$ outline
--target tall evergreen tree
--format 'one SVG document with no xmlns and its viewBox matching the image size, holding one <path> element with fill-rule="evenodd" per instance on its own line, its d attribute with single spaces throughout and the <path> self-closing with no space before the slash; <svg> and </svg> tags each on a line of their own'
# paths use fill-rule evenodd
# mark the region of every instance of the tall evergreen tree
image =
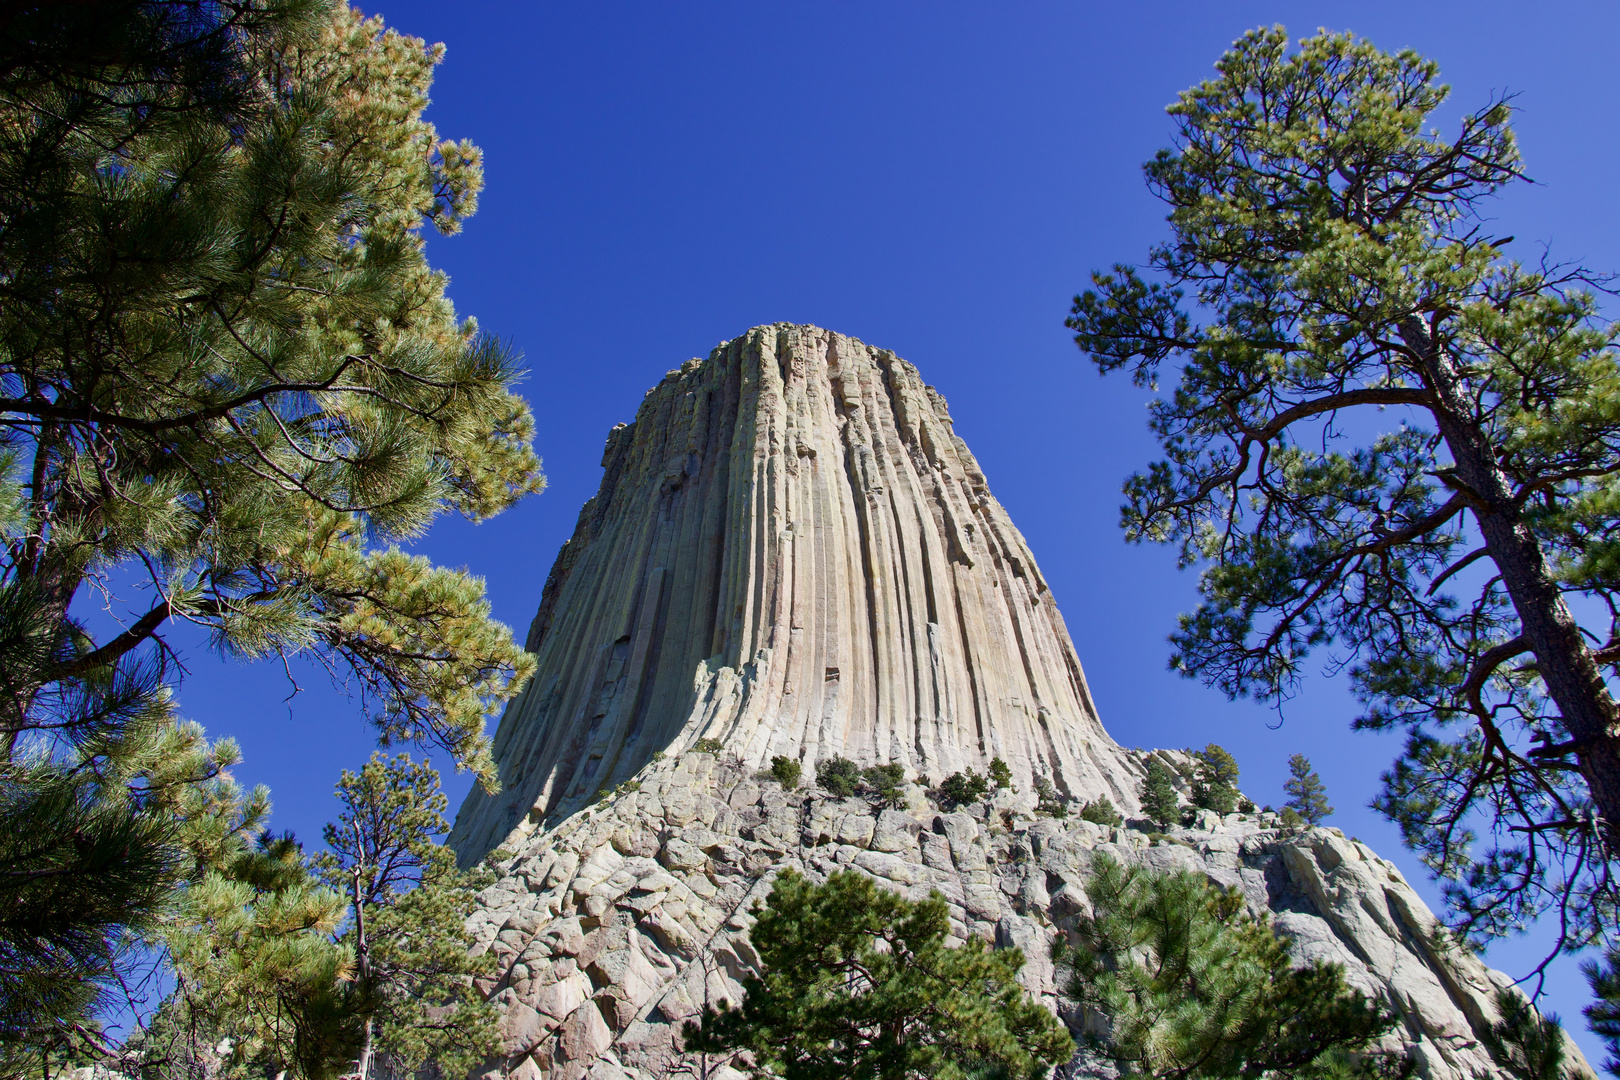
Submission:
<svg viewBox="0 0 1620 1080">
<path fill-rule="evenodd" d="M 344 772 L 336 791 L 344 809 L 324 833 L 329 849 L 308 860 L 295 840 L 262 831 L 264 804 L 252 815 L 235 814 L 240 823 L 218 848 L 171 918 L 163 936 L 174 958 L 177 988 L 154 1023 L 131 1045 L 151 1080 L 171 1080 L 195 1070 L 211 1075 L 288 1073 L 306 1080 L 369 1074 L 380 1056 L 395 1073 L 413 1074 L 431 1063 L 456 1076 L 496 1053 L 495 1012 L 471 987 L 471 978 L 487 970 L 490 959 L 470 956 L 464 927 L 477 891 L 494 880 L 487 870 L 458 872 L 452 852 L 432 839 L 446 830 L 438 775 L 428 764 L 376 756 L 358 773 Z M 221 791 L 222 806 L 242 801 L 230 787 Z"/>
<path fill-rule="evenodd" d="M 1267 924 L 1244 915 L 1241 896 L 1215 889 L 1200 874 L 1160 874 L 1141 867 L 1127 868 L 1105 855 L 1098 855 L 1086 888 L 1094 912 L 1080 920 L 1073 943 L 1062 937 L 1054 956 L 1067 974 L 1066 993 L 1076 1001 L 1098 1009 L 1108 1019 L 1109 1035 L 1095 1041 L 1125 1075 L 1182 1080 L 1238 1076 L 1270 1080 L 1386 1075 L 1391 1063 L 1373 1053 L 1354 1061 L 1346 1054 L 1362 1051 L 1395 1023 L 1379 1006 L 1348 987 L 1338 966 L 1317 962 L 1296 968 L 1286 943 Z"/>
<path fill-rule="evenodd" d="M 700 1021 L 688 1021 L 684 1028 L 687 1052 L 717 1053 L 752 1050 L 757 1076 L 802 1080 L 972 1080 L 982 1077 L 1037 1078 L 1073 1053 L 1072 1041 L 1057 1019 L 1024 991 L 1015 978 L 1025 959 L 1017 949 L 993 950 L 976 936 L 951 948 L 949 908 L 938 893 L 921 902 L 907 901 L 853 870 L 835 873 L 822 885 L 813 885 L 790 869 L 778 877 L 749 935 L 763 962 L 764 974 L 744 979 L 744 1001 L 706 1009 Z"/>
<path fill-rule="evenodd" d="M 1483 937 L 1513 931 L 1554 905 L 1563 945 L 1580 946 L 1616 924 L 1620 887 L 1611 865 L 1620 854 L 1620 727 L 1609 680 L 1620 661 L 1620 626 L 1609 617 L 1620 597 L 1615 486 L 1620 474 L 1620 354 L 1594 293 L 1607 280 L 1576 267 L 1514 261 L 1482 212 L 1484 200 L 1523 176 L 1506 97 L 1462 115 L 1451 139 L 1425 126 L 1448 97 L 1435 64 L 1407 50 L 1390 55 L 1351 35 L 1323 33 L 1291 48 L 1277 27 L 1248 32 L 1218 61 L 1216 74 L 1172 104 L 1176 141 L 1145 166 L 1149 184 L 1169 206 L 1170 238 L 1150 252 L 1148 274 L 1126 265 L 1095 274 L 1068 319 L 1079 346 L 1104 373 L 1127 367 L 1140 384 L 1174 387 L 1153 404 L 1151 423 L 1166 456 L 1126 483 L 1128 537 L 1178 545 L 1182 565 L 1202 565 L 1201 602 L 1172 635 L 1174 668 L 1231 694 L 1281 699 L 1293 688 L 1311 651 L 1332 644 L 1367 709 L 1358 727 L 1406 730 L 1410 736 L 1377 801 L 1429 867 L 1447 880 L 1457 927 Z M 1476 850 L 1478 820 L 1490 833 L 1484 850 Z"/>
<path fill-rule="evenodd" d="M 1168 827 L 1180 820 L 1180 810 L 1173 776 L 1169 768 L 1156 755 L 1149 757 L 1146 767 L 1146 775 L 1138 793 L 1144 814 L 1162 827 Z"/>
<path fill-rule="evenodd" d="M 1602 1039 L 1609 1054 L 1603 1065 L 1604 1070 L 1620 1078 L 1620 947 L 1610 946 L 1600 960 L 1590 960 L 1583 963 L 1582 970 L 1592 990 L 1595 1001 L 1582 1010 L 1590 1029 Z"/>
<path fill-rule="evenodd" d="M 475 146 L 442 140 L 422 117 L 433 69 L 444 53 L 329 0 L 110 0 L 104 3 L 23 5 L 0 25 L 0 585 L 0 865 L 16 911 L 53 912 L 49 928 L 20 919 L 0 924 L 10 1016 L 51 1017 L 38 1039 L 83 1035 L 130 936 L 165 916 L 162 899 L 194 873 L 173 775 L 157 758 L 177 735 L 167 701 L 176 658 L 161 632 L 174 619 L 207 628 L 216 649 L 243 659 L 308 651 L 350 677 L 383 736 L 439 745 L 488 785 L 495 781 L 483 719 L 527 677 L 533 663 L 489 613 L 478 578 L 434 567 L 393 547 L 447 510 L 482 519 L 542 485 L 513 353 L 456 315 L 425 255 L 424 228 L 452 234 L 473 210 L 483 178 Z M 109 600 L 109 580 L 136 602 L 116 629 L 100 637 L 75 616 L 88 591 Z M 65 1009 L 64 960 L 85 984 Z M 198 743 L 193 784 L 217 773 Z M 105 852 L 128 851 L 114 875 Z"/>
<path fill-rule="evenodd" d="M 310 872 L 300 844 L 291 835 L 274 836 L 265 827 L 270 808 L 263 788 L 245 795 L 227 775 L 212 785 L 211 802 L 223 827 L 214 843 L 200 851 L 197 871 L 167 910 L 159 939 L 168 953 L 176 985 L 153 1021 L 127 1044 L 151 1080 L 175 1080 L 190 1076 L 288 1075 L 313 1080 L 325 1080 L 354 1058 L 357 1039 L 343 989 L 353 975 L 352 955 L 336 941 L 346 907 L 342 894 L 323 886 Z"/>
<path fill-rule="evenodd" d="M 1285 806 L 1297 813 L 1302 820 L 1312 826 L 1320 825 L 1323 820 L 1334 813 L 1334 808 L 1328 803 L 1323 782 L 1304 755 L 1295 753 L 1289 759 L 1290 779 L 1284 782 L 1284 790 L 1290 797 Z"/>
<path fill-rule="evenodd" d="M 395 1072 L 413 1074 L 433 1063 L 446 1075 L 462 1075 L 498 1050 L 494 1009 L 475 992 L 470 979 L 491 969 L 492 956 L 469 957 L 464 925 L 473 908 L 476 893 L 494 881 L 489 871 L 459 872 L 452 849 L 434 841 L 450 827 L 442 815 L 447 805 L 436 770 L 403 754 L 391 760 L 376 754 L 358 774 L 345 771 L 336 789 L 344 811 L 324 832 L 328 850 L 313 861 L 327 886 L 345 896 L 350 917 L 343 941 L 353 951 L 355 970 L 352 993 L 362 1032 L 355 1073 L 366 1080 L 376 1051 L 383 1051 Z"/>
<path fill-rule="evenodd" d="M 1239 769 L 1235 759 L 1227 750 L 1215 743 L 1211 743 L 1195 755 L 1197 763 L 1192 795 L 1194 805 L 1224 815 L 1236 811 L 1240 794 L 1238 790 Z"/>
</svg>

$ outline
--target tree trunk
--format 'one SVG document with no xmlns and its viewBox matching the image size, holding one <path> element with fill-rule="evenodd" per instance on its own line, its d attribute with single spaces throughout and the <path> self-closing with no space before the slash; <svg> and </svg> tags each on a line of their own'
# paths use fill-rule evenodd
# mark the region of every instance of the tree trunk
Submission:
<svg viewBox="0 0 1620 1080">
<path fill-rule="evenodd" d="M 356 976 L 363 1002 L 367 1009 L 364 1020 L 362 1045 L 358 1057 L 356 1072 L 358 1080 L 369 1080 L 369 1068 L 373 1050 L 374 1024 L 369 1005 L 369 996 L 371 992 L 371 973 L 365 923 L 361 882 L 363 864 L 358 862 L 352 873 L 353 883 L 353 899 L 356 922 Z M 358 822 L 356 824 L 357 853 L 361 851 Z"/>
<path fill-rule="evenodd" d="M 1518 617 L 1523 638 L 1536 657 L 1538 673 L 1560 713 L 1558 718 L 1574 745 L 1577 764 L 1602 819 L 1601 830 L 1610 857 L 1620 857 L 1620 739 L 1615 702 L 1548 567 L 1539 542 L 1522 518 L 1508 478 L 1497 464 L 1495 450 L 1470 414 L 1457 388 L 1458 379 L 1454 367 L 1425 327 L 1416 318 L 1403 321 L 1400 332 L 1407 345 L 1422 356 L 1422 373 L 1438 404 L 1432 411 L 1455 464 L 1456 478 L 1477 501 L 1473 507 L 1476 521 Z"/>
<path fill-rule="evenodd" d="M 100 517 L 99 506 L 61 488 L 51 491 L 54 482 L 51 471 L 56 449 L 64 440 L 55 425 L 47 425 L 37 435 L 29 484 L 29 517 L 26 538 L 11 550 L 15 588 L 33 588 L 36 608 L 28 617 L 53 628 L 65 626 L 70 606 L 83 580 L 84 568 L 52 545 L 54 531 L 63 519 L 79 516 L 93 536 Z M 48 670 L 29 667 L 0 673 L 0 711 L 0 764 L 12 761 L 20 737 L 35 724 L 29 716 L 38 693 L 49 683 Z"/>
</svg>

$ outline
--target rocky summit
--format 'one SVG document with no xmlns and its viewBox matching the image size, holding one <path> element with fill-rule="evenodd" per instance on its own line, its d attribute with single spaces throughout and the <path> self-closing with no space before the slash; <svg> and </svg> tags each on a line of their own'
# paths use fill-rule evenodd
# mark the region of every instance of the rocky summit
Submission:
<svg viewBox="0 0 1620 1080">
<path fill-rule="evenodd" d="M 1103 730 L 1066 628 L 1031 553 L 953 428 L 944 399 L 896 355 L 812 326 L 761 326 L 668 374 L 607 441 L 602 485 L 556 560 L 528 637 L 539 671 L 503 717 L 494 742 L 503 788 L 495 797 L 474 791 L 460 811 L 450 840 L 467 863 L 498 851 L 501 879 L 482 894 L 470 926 L 498 964 L 480 988 L 501 1007 L 506 1056 L 493 1075 L 552 1080 L 743 1076 L 731 1062 L 682 1054 L 679 1024 L 712 1002 L 741 1000 L 740 982 L 758 963 L 748 939 L 751 909 L 786 867 L 815 879 L 851 867 L 917 899 L 936 889 L 950 904 L 955 932 L 1023 949 L 1025 985 L 1078 1031 L 1083 1022 L 1055 992 L 1050 942 L 1089 907 L 1084 882 L 1097 852 L 1163 869 L 1191 869 L 1232 888 L 1293 942 L 1296 957 L 1339 961 L 1353 986 L 1386 1002 L 1402 1022 L 1388 1039 L 1433 1080 L 1502 1076 L 1478 1038 L 1496 1017 L 1495 993 L 1511 981 L 1436 933 L 1437 920 L 1393 865 L 1335 829 L 1285 830 L 1272 814 L 1197 814 L 1194 827 L 1160 831 L 1138 816 L 1137 787 L 1155 753 L 1187 794 L 1192 761 L 1181 751 L 1126 751 Z M 777 755 L 801 761 L 808 782 L 818 762 L 841 755 L 862 765 L 900 763 L 911 780 L 901 810 L 781 785 L 761 770 Z M 924 791 L 958 769 L 984 770 L 998 756 L 1013 769 L 1013 785 L 971 810 L 943 813 Z M 1106 795 L 1128 819 L 1118 828 L 1037 812 L 1037 782 L 1073 805 Z M 1058 1076 L 1111 1076 L 1083 1053 Z"/>
</svg>

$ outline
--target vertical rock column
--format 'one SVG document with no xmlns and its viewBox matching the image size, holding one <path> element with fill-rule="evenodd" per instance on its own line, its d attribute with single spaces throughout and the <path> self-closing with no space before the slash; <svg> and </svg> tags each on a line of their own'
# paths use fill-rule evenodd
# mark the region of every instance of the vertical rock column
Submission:
<svg viewBox="0 0 1620 1080">
<path fill-rule="evenodd" d="M 1067 794 L 1135 807 L 1136 766 L 1101 728 L 1069 635 L 1032 555 L 953 427 L 944 399 L 896 355 L 812 326 L 761 326 L 666 375 L 646 396 L 634 421 L 610 432 L 603 460 L 604 478 L 553 567 L 526 645 L 539 657 L 538 674 L 504 714 L 494 744 L 504 790 L 494 798 L 475 791 L 459 813 L 451 841 L 467 860 L 568 814 L 641 770 L 655 752 L 678 752 L 707 737 L 750 766 L 782 754 L 813 765 L 836 754 L 867 764 L 894 762 L 934 779 L 1002 757 L 1025 793 L 1041 775 Z"/>
</svg>

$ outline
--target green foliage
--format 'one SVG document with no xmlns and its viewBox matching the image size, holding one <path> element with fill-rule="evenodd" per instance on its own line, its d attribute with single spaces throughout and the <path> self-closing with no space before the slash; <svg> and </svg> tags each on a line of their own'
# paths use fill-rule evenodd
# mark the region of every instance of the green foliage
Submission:
<svg viewBox="0 0 1620 1080">
<path fill-rule="evenodd" d="M 1007 789 L 1012 787 L 1012 774 L 1010 768 L 1004 760 L 995 756 L 990 763 L 987 773 L 989 779 L 996 789 Z"/>
<path fill-rule="evenodd" d="M 13 737 L 49 725 L 54 687 L 143 658 L 162 663 L 152 634 L 171 616 L 210 626 L 222 651 L 247 658 L 312 649 L 351 671 L 386 736 L 437 743 L 493 784 L 483 720 L 533 667 L 506 629 L 490 621 L 481 581 L 377 544 L 420 534 L 444 510 L 485 518 L 541 486 L 527 406 L 509 390 L 519 374 L 513 355 L 456 318 L 421 240 L 424 226 L 453 233 L 474 207 L 482 179 L 476 147 L 441 141 L 421 115 L 441 52 L 333 3 L 266 3 L 208 8 L 231 27 L 177 18 L 166 3 L 134 3 L 128 33 L 150 37 L 162 21 L 169 51 L 211 50 L 216 80 L 185 65 L 125 66 L 124 52 L 110 48 L 105 70 L 63 61 L 35 80 L 11 68 L 0 82 L 0 109 L 15 137 L 0 148 L 0 211 L 9 225 L 0 243 L 9 299 L 0 320 L 0 415 L 5 447 L 38 466 L 26 477 L 23 532 L 41 540 L 8 548 L 2 562 L 6 586 L 36 589 L 62 639 L 83 641 L 20 685 Z M 154 606 L 132 614 L 127 630 L 97 645 L 65 612 L 88 578 L 116 567 L 148 577 Z M 118 184 L 107 184 L 105 146 L 118 146 Z M 43 8 L 75 20 L 72 6 Z"/>
<path fill-rule="evenodd" d="M 691 747 L 693 752 L 712 754 L 717 754 L 724 748 L 721 740 L 713 738 L 699 738 Z"/>
<path fill-rule="evenodd" d="M 165 934 L 179 986 L 140 1043 L 176 1061 L 208 1062 L 223 1044 L 229 1056 L 212 1064 L 231 1075 L 272 1074 L 285 1070 L 309 1080 L 334 1077 L 381 1052 L 401 1071 L 413 1072 L 430 1061 L 461 1072 L 496 1051 L 495 1010 L 472 989 L 469 977 L 489 971 L 490 957 L 470 958 L 463 926 L 477 891 L 494 880 L 488 872 L 459 873 L 451 851 L 431 839 L 446 828 L 438 776 L 427 764 L 377 755 L 358 773 L 344 772 L 337 791 L 344 810 L 324 834 L 329 850 L 307 861 L 293 838 L 261 833 L 254 842 L 239 828 L 217 849 L 206 872 L 189 889 Z M 238 796 L 221 788 L 221 804 L 231 805 Z"/>
<path fill-rule="evenodd" d="M 1501 1018 L 1482 1033 L 1482 1040 L 1494 1061 L 1516 1080 L 1563 1080 L 1572 1075 L 1577 1078 L 1588 1077 L 1586 1072 L 1570 1073 L 1565 1068 L 1566 1049 L 1565 1036 L 1559 1018 L 1555 1015 L 1540 1016 L 1521 993 L 1498 989 L 1495 1002 Z"/>
<path fill-rule="evenodd" d="M 896 808 L 903 807 L 905 803 L 904 783 L 905 779 L 903 765 L 891 763 L 891 764 L 869 766 L 860 773 L 866 789 L 880 805 Z"/>
<path fill-rule="evenodd" d="M 237 815 L 244 826 L 225 836 L 197 878 L 185 888 L 163 932 L 177 984 L 145 1039 L 148 1046 L 161 1039 L 162 1057 L 179 1061 L 209 1061 L 223 1044 L 224 1059 L 214 1063 L 228 1075 L 286 1072 L 312 1080 L 332 1077 L 356 1057 L 360 1036 L 343 989 L 354 975 L 353 954 L 336 941 L 346 905 L 341 893 L 325 887 L 310 873 L 299 845 L 291 836 L 277 837 L 261 829 L 269 805 L 261 801 L 258 816 Z M 237 804 L 243 796 L 230 784 L 215 792 L 221 806 Z"/>
<path fill-rule="evenodd" d="M 1048 778 L 1040 774 L 1036 774 L 1033 781 L 1037 802 L 1037 812 L 1047 814 L 1056 818 L 1066 818 L 1068 813 L 1067 802 Z"/>
<path fill-rule="evenodd" d="M 1126 1075 L 1163 1078 L 1230 1077 L 1302 1078 L 1378 1075 L 1376 1059 L 1351 1066 L 1341 1052 L 1361 1050 L 1393 1026 L 1393 1018 L 1347 986 L 1338 966 L 1316 962 L 1298 969 L 1268 923 L 1244 916 L 1241 896 L 1213 888 L 1202 876 L 1190 873 L 1159 874 L 1140 867 L 1126 868 L 1104 854 L 1096 856 L 1086 889 L 1095 913 L 1080 920 L 1075 944 L 1060 938 L 1055 956 L 1068 973 L 1067 993 L 1078 1002 L 1098 1009 L 1109 1018 L 1110 1035 L 1101 1047 Z"/>
<path fill-rule="evenodd" d="M 860 769 L 854 762 L 839 756 L 819 762 L 817 769 L 817 783 L 835 797 L 844 798 L 853 796 L 859 788 L 862 779 Z"/>
<path fill-rule="evenodd" d="M 774 756 L 771 761 L 771 774 L 781 785 L 786 790 L 793 790 L 798 787 L 802 773 L 801 763 L 796 759 L 783 756 Z"/>
<path fill-rule="evenodd" d="M 1235 812 L 1240 797 L 1237 787 L 1239 771 L 1236 761 L 1228 751 L 1216 744 L 1211 743 L 1195 755 L 1198 761 L 1192 788 L 1192 800 L 1195 807 L 1211 810 L 1222 815 Z"/>
<path fill-rule="evenodd" d="M 194 877 L 197 862 L 212 860 L 226 838 L 261 821 L 266 807 L 262 789 L 245 798 L 220 799 L 221 792 L 234 791 L 224 770 L 237 761 L 236 746 L 227 740 L 210 745 L 195 724 L 175 724 L 161 692 L 128 718 L 118 738 L 82 744 L 76 759 L 63 763 L 35 753 L 12 760 L 0 774 L 0 918 L 0 1075 L 38 1073 L 53 1050 L 96 1056 L 103 1052 L 88 1019 L 121 1003 L 117 993 L 142 960 L 142 945 L 161 932 L 179 887 Z"/>
<path fill-rule="evenodd" d="M 1600 959 L 1584 961 L 1581 967 L 1596 1000 L 1582 1010 L 1590 1029 L 1603 1040 L 1609 1055 L 1602 1067 L 1612 1075 L 1620 1076 L 1620 947 L 1609 947 Z"/>
<path fill-rule="evenodd" d="M 1334 808 L 1328 803 L 1324 785 L 1306 757 L 1301 754 L 1294 754 L 1289 759 L 1290 779 L 1284 782 L 1284 791 L 1291 797 L 1285 805 L 1311 826 L 1320 825 L 1322 821 L 1334 812 Z"/>
<path fill-rule="evenodd" d="M 976 773 L 971 769 L 964 772 L 951 773 L 939 786 L 938 793 L 941 802 L 948 809 L 976 803 L 986 798 L 991 790 L 989 779 Z"/>
<path fill-rule="evenodd" d="M 719 1053 L 747 1049 L 754 1054 L 756 1077 L 778 1076 L 790 1080 L 964 1080 L 986 1076 L 1039 1077 L 1072 1054 L 1072 1041 L 1055 1016 L 1027 996 L 1015 979 L 1025 960 L 1017 949 L 994 951 L 976 935 L 957 947 L 949 947 L 949 907 L 938 893 L 919 903 L 908 901 L 854 871 L 837 872 L 819 886 L 788 870 L 777 879 L 765 906 L 757 905 L 750 940 L 763 961 L 764 975 L 746 977 L 741 1005 L 706 1008 L 700 1022 L 688 1021 L 683 1028 L 687 1052 Z"/>
<path fill-rule="evenodd" d="M 1147 758 L 1146 773 L 1139 792 L 1139 798 L 1144 813 L 1162 828 L 1166 828 L 1180 820 L 1179 802 L 1171 771 L 1156 754 Z"/>
<path fill-rule="evenodd" d="M 1377 804 L 1447 887 L 1454 925 L 1481 938 L 1515 931 L 1553 906 L 1562 947 L 1592 942 L 1620 918 L 1620 741 L 1605 675 L 1620 659 L 1610 613 L 1620 595 L 1620 355 L 1593 293 L 1608 280 L 1573 266 L 1511 260 L 1483 212 L 1484 201 L 1523 175 L 1506 97 L 1462 115 L 1450 140 L 1428 125 L 1448 96 L 1435 64 L 1410 51 L 1386 53 L 1348 34 L 1323 33 L 1290 47 L 1283 29 L 1250 31 L 1220 59 L 1215 77 L 1184 92 L 1170 108 L 1176 140 L 1145 166 L 1149 186 L 1169 205 L 1170 238 L 1151 249 L 1147 272 L 1125 265 L 1094 274 L 1067 323 L 1101 372 L 1129 369 L 1139 385 L 1172 387 L 1150 407 L 1163 458 L 1127 481 L 1123 523 L 1129 539 L 1176 545 L 1182 566 L 1201 566 L 1200 602 L 1172 634 L 1172 667 L 1230 694 L 1278 700 L 1291 694 L 1311 653 L 1330 646 L 1367 710 L 1356 725 L 1409 733 Z M 1477 852 L 1476 816 L 1492 842 Z"/>
<path fill-rule="evenodd" d="M 1280 822 L 1283 827 L 1290 832 L 1299 830 L 1308 827 L 1308 823 L 1293 807 L 1285 805 L 1279 813 Z"/>
<path fill-rule="evenodd" d="M 351 917 L 343 941 L 355 951 L 357 976 L 353 993 L 370 1042 L 372 1035 L 398 1071 L 413 1074 L 433 1062 L 448 1075 L 462 1075 L 497 1051 L 496 1010 L 471 987 L 471 977 L 493 970 L 492 956 L 470 957 L 463 924 L 474 909 L 476 893 L 494 880 L 488 873 L 459 873 L 452 850 L 432 840 L 449 829 L 443 813 L 447 805 L 436 770 L 403 754 L 391 760 L 376 754 L 358 775 L 345 770 L 336 790 L 344 808 L 337 823 L 325 827 L 327 850 L 311 862 L 329 888 L 346 893 Z"/>
<path fill-rule="evenodd" d="M 1108 797 L 1104 795 L 1097 800 L 1085 803 L 1079 813 L 1082 820 L 1107 827 L 1120 827 L 1123 823 L 1123 817 Z"/>
<path fill-rule="evenodd" d="M 518 358 L 453 312 L 441 274 L 427 264 L 423 230 L 453 233 L 474 208 L 483 177 L 475 146 L 442 140 L 421 115 L 441 52 L 328 0 L 231 0 L 203 5 L 134 0 L 125 4 L 35 4 L 10 16 L 0 51 L 0 282 L 0 741 L 0 868 L 15 921 L 0 927 L 0 1009 L 33 1035 L 94 1040 L 92 1018 L 130 963 L 151 955 L 131 943 L 229 894 L 320 921 L 315 892 L 258 891 L 197 850 L 195 832 L 233 800 L 246 821 L 263 801 L 215 786 L 231 754 L 174 725 L 168 693 L 175 657 L 156 635 L 171 618 L 206 627 L 221 654 L 245 658 L 310 653 L 352 686 L 383 737 L 438 745 L 492 788 L 496 779 L 483 721 L 526 680 L 534 663 L 491 616 L 482 581 L 399 551 L 447 510 L 481 520 L 542 486 L 527 406 L 513 392 Z M 111 579 L 142 606 L 112 613 L 122 626 L 102 636 L 74 616 Z M 48 906 L 56 912 L 43 939 L 25 921 Z"/>
</svg>

